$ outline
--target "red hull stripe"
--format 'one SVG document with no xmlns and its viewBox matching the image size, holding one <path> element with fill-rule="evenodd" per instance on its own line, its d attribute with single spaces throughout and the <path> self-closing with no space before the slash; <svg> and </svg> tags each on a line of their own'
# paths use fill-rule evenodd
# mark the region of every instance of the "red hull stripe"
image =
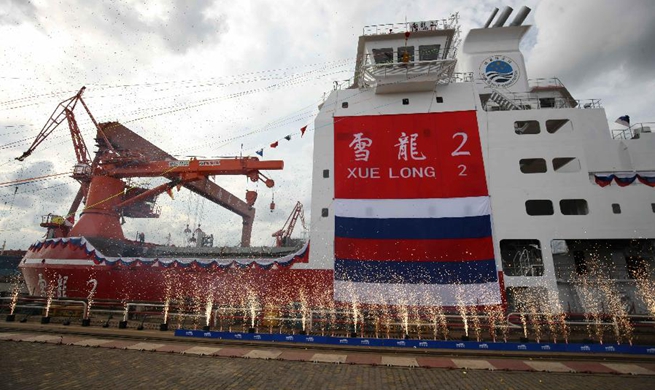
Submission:
<svg viewBox="0 0 655 390">
<path fill-rule="evenodd" d="M 494 258 L 493 245 L 491 237 L 460 239 L 434 240 L 404 240 L 364 239 L 335 237 L 335 257 L 356 260 L 415 262 L 436 262 L 486 260 Z"/>
</svg>

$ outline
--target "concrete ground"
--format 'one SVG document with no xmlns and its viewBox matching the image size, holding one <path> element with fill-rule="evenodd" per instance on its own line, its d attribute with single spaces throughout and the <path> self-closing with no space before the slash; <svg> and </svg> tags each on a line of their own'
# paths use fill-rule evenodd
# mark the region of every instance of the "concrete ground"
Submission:
<svg viewBox="0 0 655 390">
<path fill-rule="evenodd" d="M 158 388 L 295 389 L 375 389 L 398 388 L 427 389 L 616 389 L 652 389 L 655 372 L 655 359 L 630 361 L 600 357 L 580 359 L 574 356 L 564 356 L 548 359 L 523 355 L 494 356 L 482 354 L 478 356 L 446 355 L 422 355 L 407 351 L 384 349 L 327 349 L 316 347 L 289 348 L 283 345 L 208 342 L 202 339 L 174 338 L 170 332 L 106 329 L 91 327 L 27 324 L 2 324 L 0 331 L 0 388 L 14 389 L 59 388 Z"/>
<path fill-rule="evenodd" d="M 0 389 L 41 389 L 108 388 L 117 389 L 140 388 L 177 389 L 209 388 L 222 389 L 425 389 L 550 389 L 652 389 L 654 377 L 650 376 L 632 376 L 609 374 L 594 374 L 472 370 L 464 369 L 422 368 L 376 366 L 352 364 L 319 363 L 285 360 L 248 359 L 198 355 L 194 353 L 186 354 L 88 347 L 72 345 L 30 342 L 0 341 Z"/>
</svg>

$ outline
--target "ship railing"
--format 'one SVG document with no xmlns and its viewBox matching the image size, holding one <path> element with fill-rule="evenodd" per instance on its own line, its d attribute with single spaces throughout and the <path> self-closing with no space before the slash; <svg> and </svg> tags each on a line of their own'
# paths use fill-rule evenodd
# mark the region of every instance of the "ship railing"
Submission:
<svg viewBox="0 0 655 390">
<path fill-rule="evenodd" d="M 559 78 L 555 77 L 549 78 L 542 78 L 528 79 L 528 85 L 532 88 L 565 88 L 564 84 L 563 84 Z"/>
<path fill-rule="evenodd" d="M 549 317 L 565 315 L 564 321 L 557 321 L 557 323 L 563 323 L 570 326 L 584 326 L 591 325 L 606 326 L 608 325 L 617 326 L 617 320 L 618 316 L 607 313 L 588 313 L 593 315 L 586 316 L 582 313 L 573 315 L 571 313 L 557 312 L 512 312 L 507 314 L 507 326 L 516 329 L 521 329 L 526 325 L 529 329 L 535 322 L 544 325 L 549 322 L 546 320 L 541 320 Z M 654 318 L 648 315 L 629 314 L 622 316 L 628 318 L 632 324 L 642 327 L 655 327 L 655 323 Z M 521 318 L 537 317 L 538 320 L 530 321 L 524 326 Z"/>
<path fill-rule="evenodd" d="M 370 25 L 363 28 L 363 36 L 375 35 L 379 35 L 408 32 L 417 31 L 432 31 L 439 30 L 454 29 L 457 27 L 458 19 L 458 14 L 454 14 L 446 19 L 437 19 L 425 21 L 404 22 Z"/>
<path fill-rule="evenodd" d="M 440 71 L 442 69 L 446 66 L 454 66 L 454 60 L 446 59 L 441 59 L 439 60 L 419 61 L 409 62 L 367 63 L 362 68 L 371 75 L 377 77 L 381 77 L 396 76 L 404 74 L 414 74 L 418 75 L 429 74 Z"/>
<path fill-rule="evenodd" d="M 352 78 L 348 78 L 350 79 L 333 81 L 333 90 L 344 90 L 349 88 L 353 85 L 354 81 L 354 79 Z M 323 102 L 327 99 L 327 95 L 324 95 Z"/>
<path fill-rule="evenodd" d="M 593 109 L 602 108 L 600 99 L 582 99 L 578 100 L 561 97 L 548 97 L 550 98 L 538 97 L 537 95 L 528 93 L 517 93 L 503 92 L 504 96 L 512 103 L 521 110 L 544 109 L 562 109 L 566 108 Z M 511 109 L 501 106 L 489 98 L 485 106 L 485 111 L 506 111 Z"/>
<path fill-rule="evenodd" d="M 406 76 L 396 82 L 405 82 L 413 78 L 426 77 L 433 79 L 438 83 L 443 84 L 450 83 L 453 79 L 456 60 L 442 60 L 420 61 L 411 62 L 368 63 L 360 68 L 359 87 L 361 88 L 374 85 L 381 79 Z M 462 75 L 459 78 L 467 77 Z"/>
<path fill-rule="evenodd" d="M 639 139 L 643 133 L 652 133 L 652 130 L 655 126 L 655 122 L 645 122 L 641 123 L 638 123 L 631 125 L 627 128 L 623 129 L 611 129 L 612 139 Z"/>
<path fill-rule="evenodd" d="M 544 273 L 544 264 L 532 263 L 534 264 L 521 265 L 503 266 L 503 271 L 506 276 L 542 276 Z"/>
<path fill-rule="evenodd" d="M 11 297 L 0 297 L 0 300 L 5 301 L 11 301 L 16 300 L 15 308 L 24 308 L 44 310 L 48 309 L 52 311 L 59 309 L 61 304 L 70 305 L 80 305 L 83 313 L 87 313 L 88 304 L 86 300 L 70 299 L 71 298 L 63 299 L 51 299 L 49 303 L 47 297 L 19 296 L 17 298 Z M 21 304 L 17 303 L 19 302 L 24 302 Z"/>
<path fill-rule="evenodd" d="M 590 273 L 586 273 L 584 269 L 573 265 L 556 265 L 555 270 L 556 279 L 560 282 L 574 282 L 579 278 L 584 277 L 588 280 L 594 280 L 594 276 Z M 630 270 L 625 266 L 621 267 L 615 265 L 611 267 L 607 267 L 603 270 L 603 274 L 598 276 L 598 278 L 616 281 L 630 282 L 634 283 L 636 279 L 630 276 Z"/>
</svg>

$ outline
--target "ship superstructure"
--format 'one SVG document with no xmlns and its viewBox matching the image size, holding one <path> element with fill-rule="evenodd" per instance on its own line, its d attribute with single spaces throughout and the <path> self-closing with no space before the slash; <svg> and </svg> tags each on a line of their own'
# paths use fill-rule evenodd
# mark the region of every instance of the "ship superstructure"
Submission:
<svg viewBox="0 0 655 390">
<path fill-rule="evenodd" d="M 518 45 L 530 26 L 521 25 L 530 10 L 522 9 L 507 27 L 511 9 L 489 19 L 485 27 L 471 30 L 461 43 L 457 14 L 446 19 L 365 27 L 359 40 L 355 76 L 351 83 L 334 89 L 323 103 L 315 124 L 310 241 L 297 248 L 248 249 L 204 248 L 198 251 L 161 246 L 141 246 L 96 233 L 100 227 L 76 225 L 67 233 L 34 244 L 21 265 L 32 294 L 47 294 L 53 285 L 60 296 L 88 297 L 90 293 L 105 298 L 162 301 L 175 289 L 177 295 L 206 294 L 223 303 L 254 294 L 261 303 L 305 302 L 313 306 L 355 303 L 424 306 L 521 306 L 526 296 L 537 296 L 568 312 L 588 311 L 592 296 L 602 296 L 602 286 L 589 284 L 588 275 L 605 272 L 620 291 L 611 295 L 634 313 L 648 310 L 638 291 L 640 278 L 652 278 L 655 225 L 655 138 L 646 125 L 633 126 L 613 136 L 598 100 L 578 101 L 558 79 L 530 80 Z M 149 147 L 138 151 L 143 158 L 171 161 L 163 151 Z M 116 147 L 121 138 L 108 133 L 108 142 Z M 197 184 L 188 178 L 187 187 Z"/>
</svg>

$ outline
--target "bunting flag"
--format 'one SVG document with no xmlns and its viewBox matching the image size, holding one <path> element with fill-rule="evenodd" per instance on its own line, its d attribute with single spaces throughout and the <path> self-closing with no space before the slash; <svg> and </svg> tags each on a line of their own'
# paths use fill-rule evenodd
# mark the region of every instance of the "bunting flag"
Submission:
<svg viewBox="0 0 655 390">
<path fill-rule="evenodd" d="M 651 187 L 655 187 L 655 176 L 648 177 L 646 176 L 641 175 L 637 175 L 638 180 L 643 184 Z"/>
<path fill-rule="evenodd" d="M 304 136 L 308 126 L 305 126 L 300 129 L 301 135 L 301 137 Z M 275 148 L 279 146 L 279 140 L 270 144 L 270 148 Z M 292 134 L 289 134 L 283 137 L 286 141 L 290 141 L 292 137 Z M 256 151 L 255 153 L 262 157 L 263 157 L 263 148 L 261 149 Z"/>
<path fill-rule="evenodd" d="M 649 171 L 650 172 L 628 173 L 624 172 L 620 173 L 598 173 L 594 174 L 594 180 L 599 186 L 604 187 L 609 186 L 614 181 L 618 186 L 623 187 L 631 185 L 637 180 L 642 184 L 652 187 L 655 187 L 655 172 Z"/>
<path fill-rule="evenodd" d="M 626 115 L 619 117 L 615 122 L 615 123 L 628 127 L 630 126 L 630 117 L 627 115 Z"/>
<path fill-rule="evenodd" d="M 444 306 L 495 305 L 502 303 L 499 273 L 496 268 L 491 227 L 491 211 L 475 111 L 449 113 L 344 117 L 334 123 L 335 198 L 333 203 L 335 232 L 334 298 L 339 301 L 375 304 L 438 305 Z"/>
</svg>

